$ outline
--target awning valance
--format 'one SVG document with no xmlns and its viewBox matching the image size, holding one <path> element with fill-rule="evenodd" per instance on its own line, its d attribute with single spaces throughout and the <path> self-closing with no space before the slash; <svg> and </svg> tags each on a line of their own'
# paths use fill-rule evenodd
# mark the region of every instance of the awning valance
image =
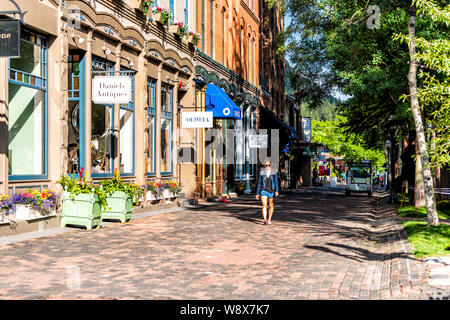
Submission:
<svg viewBox="0 0 450 320">
<path fill-rule="evenodd" d="M 213 118 L 228 118 L 241 119 L 241 110 L 227 94 L 219 87 L 213 84 L 208 84 L 206 89 L 205 100 L 206 111 L 213 111 Z"/>
</svg>

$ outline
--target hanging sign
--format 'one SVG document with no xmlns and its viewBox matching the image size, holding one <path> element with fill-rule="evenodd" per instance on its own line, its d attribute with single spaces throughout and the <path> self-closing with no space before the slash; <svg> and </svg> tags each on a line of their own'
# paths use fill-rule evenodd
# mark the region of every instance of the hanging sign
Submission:
<svg viewBox="0 0 450 320">
<path fill-rule="evenodd" d="M 17 58 L 21 56 L 20 49 L 20 20 L 0 20 L 0 57 Z"/>
<path fill-rule="evenodd" d="M 182 115 L 182 128 L 212 128 L 213 126 L 213 112 L 183 112 Z"/>
<path fill-rule="evenodd" d="M 130 77 L 124 76 L 97 76 L 92 79 L 92 99 L 94 103 L 99 104 L 126 104 L 132 101 L 132 81 Z"/>
</svg>

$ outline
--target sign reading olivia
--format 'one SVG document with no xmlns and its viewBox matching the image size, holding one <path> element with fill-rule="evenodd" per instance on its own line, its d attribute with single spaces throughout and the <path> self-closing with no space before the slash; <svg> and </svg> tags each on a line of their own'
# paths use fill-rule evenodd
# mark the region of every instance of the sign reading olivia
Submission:
<svg viewBox="0 0 450 320">
<path fill-rule="evenodd" d="M 122 104 L 129 103 L 132 99 L 132 82 L 130 77 L 124 76 L 97 76 L 92 79 L 92 99 L 94 103 L 101 104 Z"/>
<path fill-rule="evenodd" d="M 213 112 L 183 112 L 182 115 L 182 128 L 212 128 L 213 126 Z"/>
</svg>

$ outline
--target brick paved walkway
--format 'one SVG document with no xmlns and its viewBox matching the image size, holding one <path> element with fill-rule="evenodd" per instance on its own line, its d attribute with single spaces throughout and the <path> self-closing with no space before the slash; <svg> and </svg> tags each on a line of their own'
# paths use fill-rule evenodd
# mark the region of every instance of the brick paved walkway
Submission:
<svg viewBox="0 0 450 320">
<path fill-rule="evenodd" d="M 64 234 L 0 246 L 0 299 L 286 299 L 417 299 L 444 298 L 450 296 L 449 289 L 434 289 L 428 286 L 423 261 L 412 256 L 402 227 L 389 212 L 389 205 L 374 212 L 373 201 L 362 195 L 344 197 L 342 192 L 303 190 L 295 193 L 283 194 L 276 202 L 276 212 L 271 226 L 262 225 L 257 201 L 245 199 L 200 209 L 195 209 L 138 219 L 126 224 L 115 224 L 91 231 L 76 229 Z"/>
</svg>

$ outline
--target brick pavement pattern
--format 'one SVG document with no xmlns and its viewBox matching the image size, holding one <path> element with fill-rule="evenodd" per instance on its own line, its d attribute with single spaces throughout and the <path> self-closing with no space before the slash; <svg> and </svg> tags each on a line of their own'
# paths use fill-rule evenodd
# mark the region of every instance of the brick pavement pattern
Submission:
<svg viewBox="0 0 450 320">
<path fill-rule="evenodd" d="M 306 189 L 281 195 L 275 202 L 275 213 L 271 225 L 263 225 L 258 201 L 251 199 L 240 199 L 228 203 L 138 219 L 126 224 L 117 223 L 92 231 L 77 229 L 63 234 L 0 246 L 0 299 L 251 299 L 449 299 L 449 288 L 435 288 L 428 285 L 424 261 L 413 256 L 402 227 L 387 205 L 375 211 L 374 200 L 362 195 L 347 197 L 340 191 Z"/>
</svg>

